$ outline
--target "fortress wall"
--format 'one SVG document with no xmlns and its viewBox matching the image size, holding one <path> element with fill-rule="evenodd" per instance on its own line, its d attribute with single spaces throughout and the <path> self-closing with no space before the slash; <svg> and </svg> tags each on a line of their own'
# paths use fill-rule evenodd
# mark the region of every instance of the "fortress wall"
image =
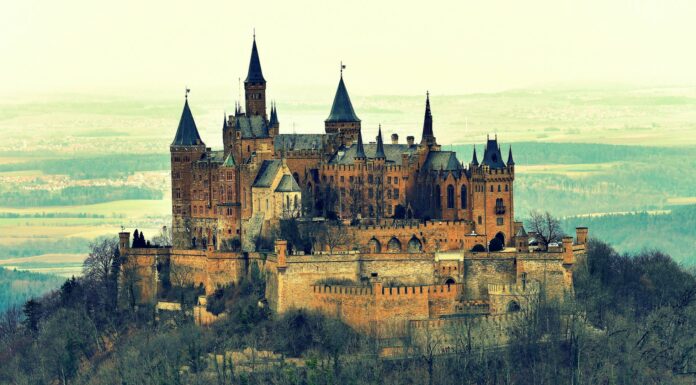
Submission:
<svg viewBox="0 0 696 385">
<path fill-rule="evenodd" d="M 422 253 L 417 254 L 413 253 L 375 253 L 373 254 L 363 254 L 358 263 L 358 274 L 363 277 L 370 277 L 372 273 L 377 273 L 380 278 L 385 282 L 392 280 L 396 280 L 400 283 L 408 285 L 415 285 L 432 284 L 434 281 L 434 255 Z"/>
<path fill-rule="evenodd" d="M 135 287 L 139 302 L 154 303 L 156 300 L 159 282 L 159 274 L 157 268 L 158 260 L 167 263 L 171 253 L 171 248 L 127 248 L 122 250 L 125 257 L 122 269 L 122 274 L 126 280 L 132 280 Z"/>
<path fill-rule="evenodd" d="M 543 258 L 532 256 L 526 258 L 522 257 L 517 260 L 518 278 L 522 273 L 526 273 L 527 281 L 538 281 L 544 285 L 548 298 L 563 298 L 565 291 L 572 288 L 572 269 L 564 267 L 561 253 L 545 253 Z"/>
<path fill-rule="evenodd" d="M 328 316 L 337 318 L 359 331 L 366 333 L 371 333 L 374 319 L 372 309 L 374 308 L 375 300 L 371 287 L 365 286 L 324 286 L 318 285 L 311 287 L 312 295 L 307 304 L 308 308 L 319 311 Z"/>
<path fill-rule="evenodd" d="M 464 296 L 468 299 L 477 299 L 486 298 L 488 294 L 487 285 L 493 283 L 514 283 L 516 278 L 516 264 L 514 255 L 507 255 L 506 258 L 499 257 L 475 259 L 464 259 Z"/>
</svg>

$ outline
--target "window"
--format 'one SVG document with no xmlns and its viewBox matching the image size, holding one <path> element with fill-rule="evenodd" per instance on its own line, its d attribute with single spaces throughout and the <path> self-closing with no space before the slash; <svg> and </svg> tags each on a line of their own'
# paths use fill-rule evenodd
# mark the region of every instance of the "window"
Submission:
<svg viewBox="0 0 696 385">
<path fill-rule="evenodd" d="M 373 183 L 373 175 L 368 175 L 368 183 Z"/>
<path fill-rule="evenodd" d="M 494 187 L 492 184 L 490 187 L 490 192 L 494 192 Z"/>
<path fill-rule="evenodd" d="M 349 183 L 352 183 L 354 179 L 353 176 L 350 176 L 349 179 Z"/>
<path fill-rule="evenodd" d="M 394 184 L 398 184 L 399 183 L 399 179 L 398 177 L 394 177 L 393 182 L 394 180 Z"/>
<path fill-rule="evenodd" d="M 504 222 L 504 218 L 500 217 L 496 219 L 497 224 L 498 226 L 502 226 Z"/>
<path fill-rule="evenodd" d="M 330 176 L 330 183 L 333 184 L 334 182 L 334 176 Z"/>
<path fill-rule="evenodd" d="M 370 188 L 368 190 L 368 198 L 371 198 L 369 199 L 373 198 L 373 190 L 374 189 Z"/>
<path fill-rule="evenodd" d="M 460 191 L 460 208 L 462 209 L 466 209 L 467 207 L 467 189 L 465 185 L 462 185 Z"/>
<path fill-rule="evenodd" d="M 451 209 L 454 208 L 455 203 L 455 193 L 454 186 L 450 184 L 450 185 L 447 186 L 447 208 Z"/>
<path fill-rule="evenodd" d="M 387 183 L 390 184 L 391 184 L 391 182 L 392 178 L 390 177 L 387 178 Z"/>
<path fill-rule="evenodd" d="M 181 191 L 178 187 L 176 190 L 175 188 L 175 198 L 177 199 L 181 199 Z"/>
<path fill-rule="evenodd" d="M 392 192 L 389 188 L 387 191 L 387 198 L 390 199 L 392 198 Z"/>
<path fill-rule="evenodd" d="M 482 217 L 480 216 L 478 216 L 478 224 L 481 225 L 482 223 Z"/>
<path fill-rule="evenodd" d="M 397 188 L 396 187 L 393 191 L 393 198 L 395 199 L 399 199 L 399 189 Z"/>
<path fill-rule="evenodd" d="M 344 177 L 342 174 L 340 177 L 340 182 L 343 183 L 344 183 Z"/>
<path fill-rule="evenodd" d="M 509 190 L 508 184 L 506 184 L 505 187 L 505 192 L 508 192 Z"/>
<path fill-rule="evenodd" d="M 438 209 L 442 208 L 441 207 L 441 190 L 439 185 L 436 185 L 434 191 L 435 207 Z"/>
<path fill-rule="evenodd" d="M 500 192 L 501 192 L 501 187 L 500 183 L 497 187 L 497 191 Z"/>
</svg>

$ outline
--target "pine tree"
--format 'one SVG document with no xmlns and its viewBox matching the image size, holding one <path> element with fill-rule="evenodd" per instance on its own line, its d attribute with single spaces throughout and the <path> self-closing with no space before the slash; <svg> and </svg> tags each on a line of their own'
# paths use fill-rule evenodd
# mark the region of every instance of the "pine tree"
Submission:
<svg viewBox="0 0 696 385">
<path fill-rule="evenodd" d="M 139 233 L 137 229 L 134 231 L 133 238 L 132 247 L 135 248 L 139 247 Z"/>
</svg>

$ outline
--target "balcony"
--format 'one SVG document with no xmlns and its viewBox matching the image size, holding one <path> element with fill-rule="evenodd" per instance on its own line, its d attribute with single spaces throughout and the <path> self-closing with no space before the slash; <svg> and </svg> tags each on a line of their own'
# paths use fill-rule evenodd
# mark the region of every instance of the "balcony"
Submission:
<svg viewBox="0 0 696 385">
<path fill-rule="evenodd" d="M 505 214 L 506 210 L 506 207 L 503 205 L 496 205 L 495 208 L 495 213 L 498 215 Z"/>
</svg>

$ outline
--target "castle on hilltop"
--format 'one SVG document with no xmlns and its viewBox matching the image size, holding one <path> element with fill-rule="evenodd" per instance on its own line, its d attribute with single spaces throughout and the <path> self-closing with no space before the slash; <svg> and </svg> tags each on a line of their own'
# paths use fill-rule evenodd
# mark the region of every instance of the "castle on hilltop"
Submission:
<svg viewBox="0 0 696 385">
<path fill-rule="evenodd" d="M 406 329 L 455 322 L 459 316 L 479 316 L 483 330 L 495 316 L 510 321 L 510 313 L 526 312 L 541 292 L 560 299 L 572 292 L 572 268 L 578 255 L 585 252 L 587 228 L 577 228 L 576 240 L 566 236 L 558 246 L 541 251 L 534 246 L 534 238 L 514 216 L 515 161 L 510 147 L 505 161 L 497 138 L 488 138 L 480 162 L 475 147 L 469 164 L 462 163 L 453 151 L 443 151 L 435 138 L 430 98 L 426 93 L 424 119 L 419 142 L 409 135 L 403 143 L 395 132 L 386 143 L 380 126 L 374 141 L 363 138 L 361 123 L 353 107 L 342 73 L 322 134 L 281 133 L 278 109 L 273 103 L 268 110 L 266 84 L 255 38 L 245 82 L 245 104 L 237 103 L 233 113 L 222 120 L 223 149 L 214 151 L 202 141 L 187 98 L 171 148 L 173 245 L 164 247 L 130 248 L 129 232 L 120 233 L 121 254 L 137 276 L 138 295 L 141 302 L 156 302 L 162 285 L 171 285 L 173 272 L 210 293 L 219 287 L 235 283 L 255 265 L 266 274 L 266 303 L 278 313 L 294 308 L 310 308 L 341 318 L 357 329 L 384 337 L 399 335 Z M 281 229 L 287 224 L 310 241 L 303 244 Z"/>
</svg>

